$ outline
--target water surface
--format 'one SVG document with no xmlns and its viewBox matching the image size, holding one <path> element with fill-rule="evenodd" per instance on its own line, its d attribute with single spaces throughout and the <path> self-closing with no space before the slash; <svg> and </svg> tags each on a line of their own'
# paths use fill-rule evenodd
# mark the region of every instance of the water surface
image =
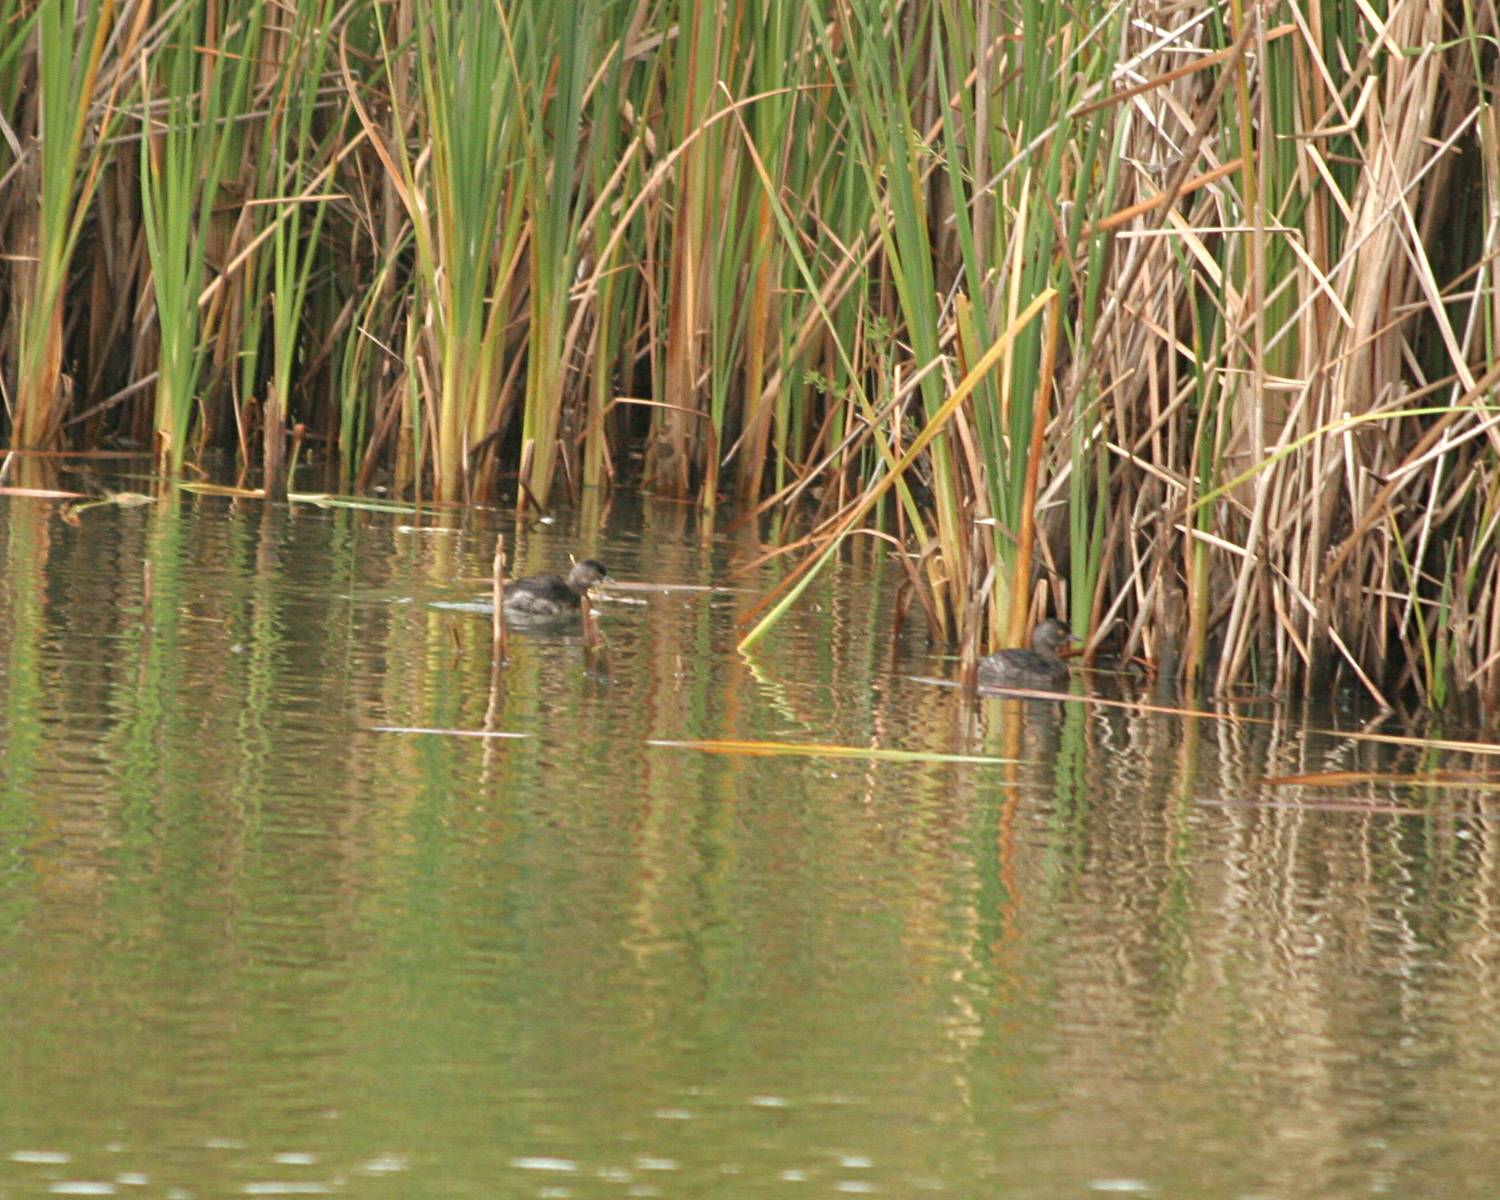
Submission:
<svg viewBox="0 0 1500 1200">
<path fill-rule="evenodd" d="M 736 627 L 775 569 L 732 575 L 759 550 L 750 532 L 707 532 L 680 505 L 621 505 L 519 530 L 505 514 L 391 514 L 186 496 L 153 507 L 90 509 L 74 529 L 45 501 L 0 498 L 0 1198 L 66 1195 L 618 1196 L 1311 1197 L 1500 1195 L 1493 1115 L 1500 1104 L 1500 863 L 1492 760 L 1393 744 L 1255 709 L 1250 720 L 1196 719 L 1080 700 L 1145 696 L 1135 681 L 1079 675 L 1072 702 L 971 701 L 930 681 L 956 672 L 914 634 L 891 638 L 894 573 L 858 548 L 821 578 L 776 633 L 742 656 Z M 608 658 L 591 670 L 573 633 L 516 638 L 506 669 L 491 671 L 488 618 L 460 606 L 485 596 L 496 532 L 505 532 L 523 571 L 563 568 L 571 551 L 603 558 L 620 579 L 721 590 L 618 591 L 598 603 Z M 986 763 L 722 754 L 656 743 L 702 739 L 831 744 L 989 757 Z"/>
</svg>

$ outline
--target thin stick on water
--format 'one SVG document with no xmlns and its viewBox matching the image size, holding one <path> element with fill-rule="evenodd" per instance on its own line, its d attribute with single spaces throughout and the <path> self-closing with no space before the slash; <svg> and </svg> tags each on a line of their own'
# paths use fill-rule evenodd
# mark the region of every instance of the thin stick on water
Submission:
<svg viewBox="0 0 1500 1200">
<path fill-rule="evenodd" d="M 495 662 L 500 663 L 508 659 L 508 636 L 503 613 L 504 588 L 505 540 L 503 534 L 497 536 L 492 576 L 493 593 L 492 656 Z"/>
</svg>

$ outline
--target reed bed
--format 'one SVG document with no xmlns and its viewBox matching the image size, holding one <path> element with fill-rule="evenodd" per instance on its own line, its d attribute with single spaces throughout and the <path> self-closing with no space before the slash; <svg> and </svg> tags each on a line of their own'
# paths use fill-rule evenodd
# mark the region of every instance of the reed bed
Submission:
<svg viewBox="0 0 1500 1200">
<path fill-rule="evenodd" d="M 1379 699 L 1500 701 L 1500 409 L 1500 301 L 1494 283 L 1500 167 L 1494 84 L 1500 22 L 1493 0 L 1463 6 L 980 2 L 941 0 L 345 0 L 149 5 L 137 0 L 0 0 L 0 364 L 6 440 L 20 450 L 133 445 L 153 450 L 165 480 L 230 461 L 281 495 L 295 449 L 337 464 L 345 488 L 475 503 L 510 490 L 529 509 L 621 478 L 701 506 L 778 515 L 767 549 L 798 565 L 754 613 L 750 638 L 847 537 L 882 538 L 934 636 L 978 651 L 1020 641 L 1042 608 L 1165 674 L 1283 692 L 1351 683 Z"/>
</svg>

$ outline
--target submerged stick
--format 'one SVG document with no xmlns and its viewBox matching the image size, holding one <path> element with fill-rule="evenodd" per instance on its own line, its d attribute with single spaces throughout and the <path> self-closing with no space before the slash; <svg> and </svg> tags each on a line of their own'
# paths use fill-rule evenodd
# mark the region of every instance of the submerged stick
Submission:
<svg viewBox="0 0 1500 1200">
<path fill-rule="evenodd" d="M 493 603 L 492 636 L 492 659 L 498 663 L 505 661 L 508 657 L 508 635 L 503 614 L 505 543 L 504 535 L 500 533 L 497 537 L 492 573 Z"/>
</svg>

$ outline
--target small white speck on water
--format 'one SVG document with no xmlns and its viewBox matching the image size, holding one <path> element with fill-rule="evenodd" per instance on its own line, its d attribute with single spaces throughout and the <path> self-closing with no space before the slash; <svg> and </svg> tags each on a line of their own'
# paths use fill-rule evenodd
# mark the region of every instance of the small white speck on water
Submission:
<svg viewBox="0 0 1500 1200">
<path fill-rule="evenodd" d="M 510 1165 L 518 1169 L 564 1173 L 578 1171 L 578 1164 L 572 1160 L 543 1156 L 524 1156 L 510 1159 Z"/>
</svg>

